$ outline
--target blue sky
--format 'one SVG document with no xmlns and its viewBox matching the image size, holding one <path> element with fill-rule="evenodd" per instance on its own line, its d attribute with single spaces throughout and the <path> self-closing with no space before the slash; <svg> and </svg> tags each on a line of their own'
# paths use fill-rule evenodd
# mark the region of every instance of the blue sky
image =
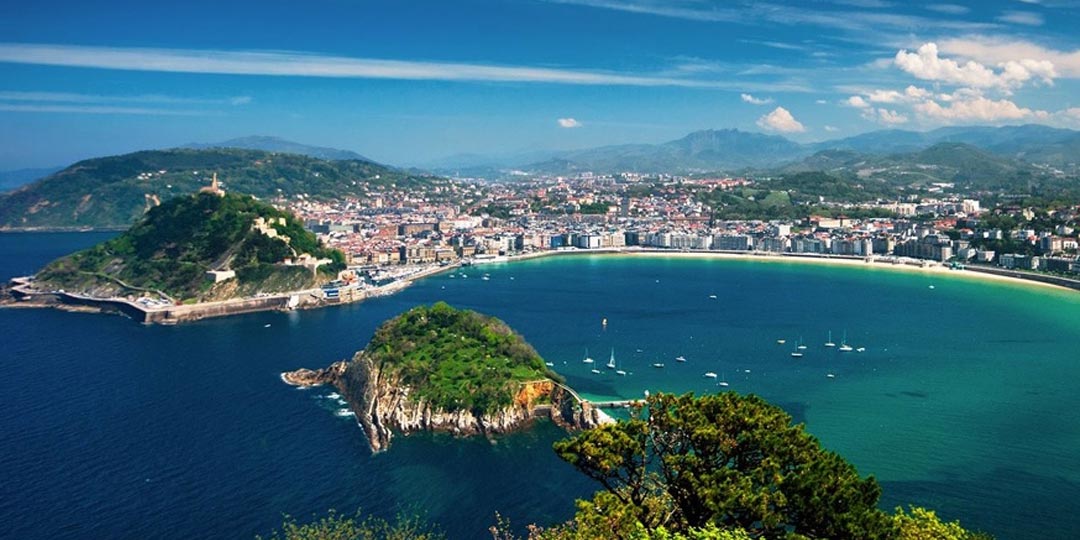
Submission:
<svg viewBox="0 0 1080 540">
<path fill-rule="evenodd" d="M 275 135 L 302 142 L 350 149 L 391 164 L 417 164 L 456 153 L 492 154 L 672 140 L 700 128 L 732 128 L 778 134 L 800 141 L 822 140 L 886 128 L 923 130 L 948 125 L 1039 123 L 1080 129 L 1080 0 L 1007 0 L 976 2 L 902 2 L 890 0 L 827 0 L 773 3 L 700 0 L 317 1 L 61 2 L 37 0 L 0 6 L 0 169 L 60 165 L 82 158 L 256 134 Z"/>
</svg>

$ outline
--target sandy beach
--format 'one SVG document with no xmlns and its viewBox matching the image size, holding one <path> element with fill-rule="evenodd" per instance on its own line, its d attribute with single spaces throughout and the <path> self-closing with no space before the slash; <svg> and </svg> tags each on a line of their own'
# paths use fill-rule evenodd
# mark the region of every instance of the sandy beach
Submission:
<svg viewBox="0 0 1080 540">
<path fill-rule="evenodd" d="M 1076 292 L 1068 287 L 1027 278 L 996 274 L 964 269 L 953 269 L 939 262 L 914 259 L 901 259 L 890 257 L 876 257 L 870 260 L 855 257 L 835 256 L 819 256 L 800 254 L 780 254 L 757 252 L 680 251 L 657 249 L 615 248 L 594 250 L 570 250 L 548 251 L 510 258 L 507 262 L 512 262 L 550 256 L 581 256 L 590 255 L 667 258 L 710 259 L 729 259 L 748 260 L 772 263 L 823 265 L 858 267 L 870 270 L 896 271 L 989 282 L 1007 283 L 1019 286 L 1028 286 L 1057 291 Z"/>
</svg>

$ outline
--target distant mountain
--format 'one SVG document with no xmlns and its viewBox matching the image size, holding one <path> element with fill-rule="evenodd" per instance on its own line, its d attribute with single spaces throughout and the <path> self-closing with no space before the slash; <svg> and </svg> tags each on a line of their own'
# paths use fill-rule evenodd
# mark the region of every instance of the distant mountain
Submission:
<svg viewBox="0 0 1080 540">
<path fill-rule="evenodd" d="M 372 160 L 352 151 L 325 147 L 311 146 L 271 136 L 248 136 L 215 143 L 191 143 L 183 147 L 188 148 L 200 149 L 215 148 L 234 148 L 265 151 L 270 152 L 298 154 L 325 160 L 359 160 L 373 162 Z"/>
<path fill-rule="evenodd" d="M 86 160 L 11 192 L 0 195 L 0 228 L 122 228 L 132 224 L 153 204 L 154 198 L 162 201 L 191 193 L 208 184 L 212 175 L 217 173 L 226 190 L 246 193 L 262 198 L 306 196 L 325 199 L 364 194 L 370 189 L 381 189 L 393 184 L 399 187 L 423 186 L 433 182 L 433 178 L 410 174 L 366 161 L 329 161 L 296 154 L 226 148 L 157 150 Z"/>
<path fill-rule="evenodd" d="M 18 187 L 61 170 L 64 167 L 50 167 L 48 168 L 30 168 L 4 171 L 0 171 L 0 192 L 7 191 Z"/>
<path fill-rule="evenodd" d="M 961 143 L 974 146 L 997 155 L 1024 159 L 1029 161 L 1057 165 L 1080 162 L 1080 154 L 1074 153 L 1080 146 L 1080 132 L 1039 125 L 1030 125 L 992 127 L 988 126 L 948 127 L 925 132 L 897 130 L 881 130 L 841 139 L 822 142 L 809 145 L 813 150 L 849 150 L 867 154 L 892 154 L 918 151 L 940 143 Z"/>
<path fill-rule="evenodd" d="M 1024 161 L 993 154 L 970 144 L 951 142 L 942 142 L 917 151 L 883 155 L 861 153 L 849 150 L 824 150 L 778 169 L 778 173 L 796 173 L 820 171 L 843 177 L 882 181 L 895 186 L 924 185 L 935 183 L 954 183 L 977 189 L 1008 189 L 1030 181 L 1043 179 L 1047 173 L 1042 169 Z"/>
<path fill-rule="evenodd" d="M 534 156 L 526 154 L 491 156 L 464 154 L 447 158 L 431 165 L 453 165 L 449 167 L 431 166 L 427 169 L 447 174 L 461 173 L 478 176 L 507 176 L 511 170 L 521 170 L 536 174 L 570 174 L 583 171 L 606 173 L 627 172 L 690 172 L 715 171 L 738 172 L 748 168 L 758 169 L 827 170 L 831 167 L 839 167 L 855 156 L 832 152 L 848 152 L 862 156 L 883 156 L 918 152 L 942 143 L 959 143 L 969 145 L 995 156 L 1060 167 L 1065 165 L 1080 166 L 1080 132 L 1037 125 L 992 127 L 981 126 L 940 128 L 932 131 L 881 130 L 850 137 L 808 144 L 799 144 L 783 137 L 730 129 L 697 131 L 677 140 L 659 144 L 627 144 L 558 152 L 541 152 Z"/>
<path fill-rule="evenodd" d="M 612 172 L 634 171 L 641 172 L 682 172 L 716 170 L 732 170 L 750 167 L 770 166 L 809 155 L 812 150 L 782 137 L 741 131 L 734 129 L 696 131 L 680 139 L 660 144 L 628 144 L 565 152 L 542 162 L 521 166 L 524 170 L 554 174 L 563 174 L 581 171 Z"/>
</svg>

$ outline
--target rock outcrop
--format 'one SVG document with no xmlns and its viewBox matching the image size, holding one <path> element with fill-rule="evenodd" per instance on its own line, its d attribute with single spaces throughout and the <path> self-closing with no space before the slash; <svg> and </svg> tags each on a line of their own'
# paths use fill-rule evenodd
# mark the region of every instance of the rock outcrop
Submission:
<svg viewBox="0 0 1080 540">
<path fill-rule="evenodd" d="M 326 384 L 336 385 L 338 380 L 342 377 L 347 367 L 347 361 L 340 361 L 332 364 L 326 368 L 315 370 L 302 368 L 295 371 L 282 373 L 281 377 L 284 382 L 293 386 L 306 387 L 318 386 Z"/>
<path fill-rule="evenodd" d="M 412 396 L 412 388 L 402 384 L 396 375 L 385 371 L 361 351 L 349 362 L 342 361 L 320 370 L 303 369 L 281 374 L 286 383 L 298 386 L 333 384 L 349 404 L 366 436 L 373 453 L 388 449 L 394 435 L 425 431 L 446 432 L 462 436 L 503 434 L 522 429 L 536 418 L 549 418 L 567 430 L 588 429 L 614 420 L 587 402 L 581 402 L 565 387 L 549 379 L 523 383 L 515 396 L 513 404 L 494 413 L 478 415 L 469 410 L 448 411 L 433 406 L 421 398 Z"/>
</svg>

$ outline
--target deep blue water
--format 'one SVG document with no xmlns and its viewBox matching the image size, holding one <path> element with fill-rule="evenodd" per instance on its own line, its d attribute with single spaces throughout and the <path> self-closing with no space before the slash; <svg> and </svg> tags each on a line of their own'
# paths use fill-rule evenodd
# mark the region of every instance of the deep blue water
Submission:
<svg viewBox="0 0 1080 540">
<path fill-rule="evenodd" d="M 249 538 L 277 527 L 284 512 L 301 517 L 334 509 L 390 516 L 399 511 L 423 511 L 455 538 L 482 538 L 498 510 L 518 524 L 556 522 L 572 515 L 573 501 L 597 488 L 555 457 L 549 445 L 564 434 L 550 425 L 492 442 L 421 435 L 396 439 L 390 451 L 373 457 L 353 419 L 341 416 L 330 389 L 297 390 L 280 383 L 279 372 L 300 367 L 321 367 L 361 349 L 379 322 L 416 304 L 440 300 L 499 316 L 523 334 L 579 390 L 590 395 L 636 397 L 645 389 L 706 392 L 718 390 L 702 373 L 720 372 L 734 390 L 757 393 L 782 405 L 828 445 L 883 482 L 885 507 L 911 503 L 933 506 L 944 516 L 1007 538 L 1067 537 L 1080 526 L 1072 507 L 1080 495 L 1080 398 L 1077 394 L 1080 295 L 1045 289 L 885 271 L 746 261 L 574 257 L 470 268 L 467 277 L 443 275 L 425 280 L 396 295 L 350 306 L 288 314 L 264 313 L 171 327 L 142 326 L 123 318 L 45 310 L 0 310 L 0 331 L 5 337 L 0 367 L 0 538 Z M 57 256 L 105 238 L 84 234 L 0 234 L 0 277 L 26 273 Z M 613 349 L 628 377 L 593 376 L 581 361 L 585 348 L 602 364 Z M 842 355 L 820 347 L 829 331 L 868 351 Z M 805 359 L 796 362 L 787 354 L 800 336 L 809 346 Z"/>
</svg>

